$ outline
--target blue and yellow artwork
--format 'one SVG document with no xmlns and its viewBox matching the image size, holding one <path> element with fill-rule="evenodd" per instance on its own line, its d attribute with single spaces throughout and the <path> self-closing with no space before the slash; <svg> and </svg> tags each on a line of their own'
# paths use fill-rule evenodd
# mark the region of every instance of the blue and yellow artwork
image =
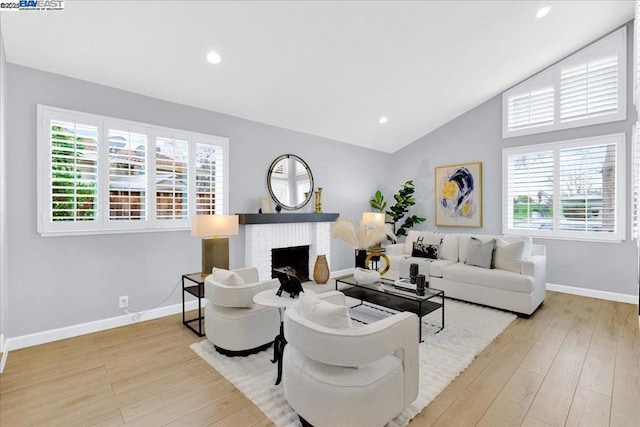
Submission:
<svg viewBox="0 0 640 427">
<path fill-rule="evenodd" d="M 443 226 L 482 227 L 482 162 L 473 163 L 436 167 L 435 171 L 436 207 L 436 226 Z"/>
</svg>

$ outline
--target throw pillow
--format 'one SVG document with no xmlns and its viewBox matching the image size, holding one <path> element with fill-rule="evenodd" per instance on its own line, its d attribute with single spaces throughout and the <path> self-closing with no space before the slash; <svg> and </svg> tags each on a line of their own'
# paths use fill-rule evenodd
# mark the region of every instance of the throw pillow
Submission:
<svg viewBox="0 0 640 427">
<path fill-rule="evenodd" d="M 336 329 L 348 329 L 353 328 L 352 321 L 349 315 L 347 306 L 338 305 L 322 300 L 312 296 L 307 296 L 301 293 L 298 305 L 298 312 L 303 318 L 323 326 Z"/>
<path fill-rule="evenodd" d="M 476 266 L 488 269 L 492 268 L 492 261 L 494 248 L 496 243 L 495 239 L 492 239 L 485 243 L 483 243 L 478 239 L 472 236 L 469 242 L 465 264 Z"/>
<path fill-rule="evenodd" d="M 511 271 L 517 273 L 521 273 L 521 264 L 524 257 L 525 245 L 525 241 L 520 241 L 509 243 L 501 239 L 497 239 L 496 246 L 494 253 L 493 264 L 494 268 Z"/>
<path fill-rule="evenodd" d="M 236 286 L 245 284 L 245 283 L 241 276 L 236 272 L 224 269 L 216 268 L 214 267 L 212 271 L 212 276 L 214 281 L 229 286 Z"/>
<path fill-rule="evenodd" d="M 416 242 L 413 243 L 413 249 L 411 255 L 413 257 L 418 257 L 432 259 L 439 259 L 440 244 L 427 244 L 423 242 L 423 238 L 419 238 Z"/>
</svg>

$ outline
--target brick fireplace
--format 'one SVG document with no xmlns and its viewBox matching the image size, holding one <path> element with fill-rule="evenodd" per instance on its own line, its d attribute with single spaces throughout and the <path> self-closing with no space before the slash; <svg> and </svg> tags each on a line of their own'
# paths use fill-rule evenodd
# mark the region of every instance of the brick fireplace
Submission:
<svg viewBox="0 0 640 427">
<path fill-rule="evenodd" d="M 308 260 L 310 276 L 312 276 L 313 268 L 317 255 L 324 254 L 330 259 L 330 226 L 339 214 L 240 214 L 240 223 L 245 225 L 245 266 L 251 266 L 258 269 L 260 280 L 266 280 L 272 277 L 271 271 L 272 267 L 272 249 L 285 248 L 303 246 L 308 246 L 309 256 Z"/>
</svg>

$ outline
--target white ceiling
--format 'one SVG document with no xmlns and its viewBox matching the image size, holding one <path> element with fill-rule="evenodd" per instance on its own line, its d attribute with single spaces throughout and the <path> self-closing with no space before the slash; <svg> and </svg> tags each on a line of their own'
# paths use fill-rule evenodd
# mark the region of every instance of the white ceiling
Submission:
<svg viewBox="0 0 640 427">
<path fill-rule="evenodd" d="M 14 63 L 86 80 L 121 89 L 388 152 L 399 149 L 633 18 L 634 1 L 558 1 L 326 2 L 86 1 L 66 1 L 63 12 L 2 12 L 1 21 L 7 60 Z M 204 57 L 213 48 L 224 58 L 219 65 L 206 64 Z M 535 19 L 537 9 L 551 3 L 552 11 L 543 19 Z M 390 119 L 384 126 L 377 122 L 382 114 Z"/>
</svg>

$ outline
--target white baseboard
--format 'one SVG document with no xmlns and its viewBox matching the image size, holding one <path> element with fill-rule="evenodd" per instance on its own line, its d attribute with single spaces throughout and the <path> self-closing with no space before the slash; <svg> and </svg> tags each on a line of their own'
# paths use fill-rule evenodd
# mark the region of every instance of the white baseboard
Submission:
<svg viewBox="0 0 640 427">
<path fill-rule="evenodd" d="M 2 353 L 4 352 L 5 344 L 5 339 L 4 334 L 0 334 L 0 353 Z"/>
<path fill-rule="evenodd" d="M 610 292 L 569 286 L 547 283 L 546 285 L 546 289 L 552 291 L 589 297 L 633 304 L 638 305 L 638 295 L 630 295 Z"/>
<path fill-rule="evenodd" d="M 182 312 L 182 303 L 163 307 L 140 313 L 140 319 L 133 320 L 137 313 L 132 313 L 119 316 L 61 328 L 49 330 L 21 336 L 7 338 L 4 346 L 5 354 L 12 350 L 28 347 L 87 334 L 91 333 L 123 326 L 142 321 L 146 321 Z M 198 305 L 197 300 L 186 302 L 186 310 L 190 310 L 197 309 Z M 202 299 L 202 307 L 206 306 L 206 299 Z"/>
</svg>

